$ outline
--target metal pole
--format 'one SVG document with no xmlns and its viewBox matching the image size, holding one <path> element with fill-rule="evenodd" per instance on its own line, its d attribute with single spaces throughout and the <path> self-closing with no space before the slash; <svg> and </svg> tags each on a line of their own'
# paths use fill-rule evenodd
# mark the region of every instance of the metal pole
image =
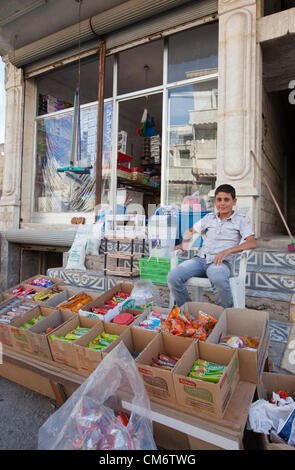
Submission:
<svg viewBox="0 0 295 470">
<path fill-rule="evenodd" d="M 103 128 L 104 106 L 104 88 L 105 66 L 105 61 L 106 45 L 104 40 L 101 40 L 99 44 L 99 66 L 98 89 L 98 108 L 97 131 L 97 141 L 96 164 L 96 179 L 95 202 L 95 223 L 97 216 L 97 211 L 98 207 L 101 203 L 102 183 L 102 161 L 103 139 Z"/>
</svg>

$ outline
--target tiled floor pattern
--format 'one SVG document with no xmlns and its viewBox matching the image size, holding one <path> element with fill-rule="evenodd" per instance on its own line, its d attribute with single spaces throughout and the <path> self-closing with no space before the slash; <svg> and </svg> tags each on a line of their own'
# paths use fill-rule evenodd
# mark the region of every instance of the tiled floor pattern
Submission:
<svg viewBox="0 0 295 470">
<path fill-rule="evenodd" d="M 282 322 L 271 320 L 270 323 L 270 336 L 269 359 L 273 364 L 274 372 L 285 374 L 295 374 L 295 323 Z"/>
</svg>

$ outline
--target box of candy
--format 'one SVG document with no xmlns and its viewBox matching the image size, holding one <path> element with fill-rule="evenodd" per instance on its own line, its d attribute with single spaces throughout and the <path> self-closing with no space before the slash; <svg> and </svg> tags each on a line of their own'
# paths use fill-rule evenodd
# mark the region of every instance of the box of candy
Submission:
<svg viewBox="0 0 295 470">
<path fill-rule="evenodd" d="M 15 324 L 18 319 L 26 314 L 36 307 L 36 303 L 31 301 L 23 300 L 10 296 L 6 296 L 6 294 L 0 294 L 0 300 L 3 300 L 0 304 L 0 341 L 4 344 L 12 346 L 12 342 L 10 326 L 11 325 Z"/>
<path fill-rule="evenodd" d="M 173 372 L 174 368 L 187 349 L 192 345 L 193 339 L 163 333 L 156 334 L 147 346 L 139 355 L 136 360 L 136 364 L 144 382 L 146 390 L 151 399 L 155 401 L 176 403 L 176 398 L 173 379 Z"/>
<path fill-rule="evenodd" d="M 125 334 L 129 329 L 128 326 L 110 323 L 111 322 L 103 322 L 99 320 L 95 320 L 98 321 L 92 330 L 90 335 L 85 335 L 81 340 L 81 341 L 74 344 L 74 351 L 76 359 L 77 368 L 79 371 L 88 375 L 92 373 L 103 359 L 107 353 L 111 351 L 123 338 Z M 87 318 L 81 317 L 83 320 L 91 320 Z"/>
<path fill-rule="evenodd" d="M 209 339 L 211 343 L 219 344 L 220 347 L 237 349 L 239 360 L 240 380 L 258 384 L 264 367 L 265 361 L 268 355 L 269 341 L 269 316 L 268 312 L 249 309 L 243 309 L 231 308 L 224 311 L 221 316 Z"/>
<path fill-rule="evenodd" d="M 222 348 L 217 345 L 197 340 L 192 343 L 183 356 L 178 362 L 173 371 L 173 378 L 177 402 L 186 412 L 190 412 L 197 415 L 201 413 L 222 418 L 237 384 L 239 380 L 239 367 L 238 354 L 236 350 L 229 348 Z"/>
<path fill-rule="evenodd" d="M 77 359 L 76 350 L 74 346 L 78 344 L 84 345 L 89 343 L 90 339 L 92 339 L 94 335 L 92 329 L 100 323 L 100 320 L 89 318 L 81 317 L 75 314 L 75 316 L 65 323 L 56 329 L 49 336 L 48 340 L 53 360 L 61 364 L 73 367 L 77 369 Z"/>
<path fill-rule="evenodd" d="M 43 307 L 37 305 L 21 317 L 15 319 L 14 323 L 9 326 L 13 347 L 20 351 L 39 356 L 42 358 L 46 358 L 51 359 L 51 355 L 47 338 L 35 333 L 34 328 L 39 327 L 45 319 L 56 311 L 56 310 L 50 307 Z"/>
<path fill-rule="evenodd" d="M 77 314 L 82 307 L 86 307 L 90 303 L 92 302 L 100 295 L 94 292 L 84 291 L 68 288 L 64 288 L 60 294 L 56 297 L 55 302 L 57 309 L 63 309 L 71 311 Z"/>
<path fill-rule="evenodd" d="M 116 316 L 123 310 L 131 308 L 131 310 L 134 306 L 134 301 L 130 300 L 129 302 L 129 298 L 133 289 L 134 285 L 130 283 L 120 283 L 115 286 L 104 293 L 105 294 L 100 295 L 94 300 L 81 308 L 80 307 L 79 313 L 81 316 L 90 317 L 95 317 L 101 320 L 106 321 L 111 321 Z"/>
</svg>

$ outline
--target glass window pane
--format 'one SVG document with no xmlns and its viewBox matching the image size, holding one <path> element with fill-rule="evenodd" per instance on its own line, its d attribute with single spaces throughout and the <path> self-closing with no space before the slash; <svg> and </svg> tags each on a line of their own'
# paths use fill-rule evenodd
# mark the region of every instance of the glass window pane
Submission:
<svg viewBox="0 0 295 470">
<path fill-rule="evenodd" d="M 190 204 L 194 203 L 193 209 L 197 211 L 212 210 L 213 202 L 208 196 L 209 191 L 213 189 L 216 177 L 216 149 L 217 127 L 217 79 L 191 85 L 172 89 L 168 93 L 168 170 L 166 186 L 166 191 L 168 204 L 175 205 L 186 211 Z M 194 201 L 184 198 L 197 192 Z"/>
<path fill-rule="evenodd" d="M 168 44 L 168 83 L 197 77 L 201 75 L 217 72 L 218 62 L 218 23 L 211 23 L 170 36 Z"/>
<path fill-rule="evenodd" d="M 81 109 L 81 160 L 74 162 L 74 167 L 89 168 L 90 174 L 79 174 L 67 171 L 57 172 L 58 168 L 67 168 L 70 164 L 73 110 L 54 116 L 37 120 L 37 146 L 35 188 L 35 212 L 88 212 L 93 210 L 95 201 L 95 174 L 97 119 L 97 105 Z"/>
<path fill-rule="evenodd" d="M 118 54 L 118 95 L 127 93 L 156 86 L 161 85 L 163 81 L 163 40 L 158 40 L 130 49 L 123 51 Z"/>
<path fill-rule="evenodd" d="M 48 73 L 37 79 L 37 94 L 38 98 L 37 115 L 41 115 L 50 113 L 64 109 L 73 106 L 75 92 L 78 85 L 78 60 L 76 62 Z M 80 60 L 80 103 L 84 104 L 97 101 L 98 97 L 98 57 Z"/>
</svg>

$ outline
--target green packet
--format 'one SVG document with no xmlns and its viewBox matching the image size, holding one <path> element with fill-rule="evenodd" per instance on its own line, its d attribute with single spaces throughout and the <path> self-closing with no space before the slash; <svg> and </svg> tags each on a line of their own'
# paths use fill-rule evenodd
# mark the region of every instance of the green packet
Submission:
<svg viewBox="0 0 295 470">
<path fill-rule="evenodd" d="M 198 370 L 200 367 L 205 369 L 206 372 L 211 372 L 216 373 L 214 372 L 219 372 L 223 373 L 227 366 L 225 366 L 211 362 L 202 360 L 196 360 L 193 365 L 192 370 L 193 371 L 198 371 Z"/>
<path fill-rule="evenodd" d="M 188 376 L 191 378 L 205 381 L 214 383 L 218 383 L 221 377 L 221 375 L 216 375 L 210 374 L 208 375 L 204 373 L 196 373 L 190 372 Z"/>
</svg>

